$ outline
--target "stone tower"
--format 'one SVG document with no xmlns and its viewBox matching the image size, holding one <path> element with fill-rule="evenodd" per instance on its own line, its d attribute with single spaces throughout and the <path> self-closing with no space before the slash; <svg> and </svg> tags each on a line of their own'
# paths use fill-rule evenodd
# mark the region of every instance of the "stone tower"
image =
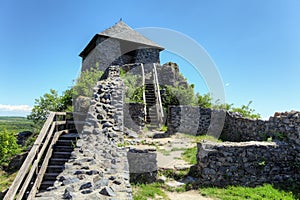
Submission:
<svg viewBox="0 0 300 200">
<path fill-rule="evenodd" d="M 122 21 L 120 21 L 113 26 L 95 35 L 92 39 L 80 54 L 79 56 L 82 57 L 82 71 L 83 71 L 92 67 L 96 67 L 101 70 L 105 70 L 108 66 L 115 65 L 121 65 L 135 63 L 141 63 L 145 64 L 150 63 L 160 63 L 159 52 L 165 49 L 134 30 Z"/>
</svg>

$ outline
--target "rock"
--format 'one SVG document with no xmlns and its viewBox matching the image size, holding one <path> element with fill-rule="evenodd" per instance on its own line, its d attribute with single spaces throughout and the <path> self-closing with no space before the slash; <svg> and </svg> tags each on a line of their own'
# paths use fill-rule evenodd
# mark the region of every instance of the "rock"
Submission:
<svg viewBox="0 0 300 200">
<path fill-rule="evenodd" d="M 11 161 L 10 161 L 6 170 L 13 173 L 14 172 L 20 169 L 20 168 L 24 162 L 28 154 L 28 152 L 26 152 L 21 154 L 14 156 L 16 157 L 13 157 Z"/>
<path fill-rule="evenodd" d="M 157 181 L 161 183 L 165 183 L 167 179 L 163 174 L 162 176 L 158 177 Z"/>
<path fill-rule="evenodd" d="M 136 132 L 131 130 L 127 128 L 124 129 L 124 134 L 129 138 L 133 139 L 138 138 L 138 134 Z"/>
<path fill-rule="evenodd" d="M 116 195 L 112 189 L 109 187 L 107 186 L 103 188 L 99 193 L 103 195 L 112 197 L 116 196 Z"/>
<path fill-rule="evenodd" d="M 92 190 L 89 189 L 81 191 L 82 194 L 88 194 L 94 192 Z"/>
<path fill-rule="evenodd" d="M 104 186 L 107 186 L 109 182 L 107 179 L 102 179 L 94 183 L 95 186 L 93 187 L 96 189 L 98 189 Z"/>
<path fill-rule="evenodd" d="M 30 131 L 25 131 L 18 133 L 17 138 L 17 144 L 24 146 L 26 141 L 33 133 Z"/>
<path fill-rule="evenodd" d="M 166 182 L 165 184 L 170 187 L 175 188 L 181 187 L 182 186 L 186 184 L 181 182 L 175 181 L 168 181 L 170 182 Z"/>
<path fill-rule="evenodd" d="M 81 180 L 77 178 L 68 178 L 70 179 L 63 180 L 63 184 L 66 185 L 67 185 L 78 182 Z"/>
<path fill-rule="evenodd" d="M 73 199 L 72 194 L 73 191 L 74 193 L 74 188 L 70 187 L 67 187 L 64 192 L 63 197 L 63 199 Z"/>
<path fill-rule="evenodd" d="M 86 183 L 82 185 L 81 185 L 79 190 L 87 189 L 88 188 L 92 187 L 92 183 L 90 182 L 88 182 Z"/>
</svg>

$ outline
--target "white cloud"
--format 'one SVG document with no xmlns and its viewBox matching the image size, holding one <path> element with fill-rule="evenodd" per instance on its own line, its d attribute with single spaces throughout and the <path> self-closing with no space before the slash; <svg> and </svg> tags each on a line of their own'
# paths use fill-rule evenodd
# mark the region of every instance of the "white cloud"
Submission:
<svg viewBox="0 0 300 200">
<path fill-rule="evenodd" d="M 23 112 L 27 112 L 32 111 L 30 110 L 33 108 L 28 105 L 8 105 L 0 104 L 0 111 L 10 111 L 8 112 L 14 111 Z"/>
</svg>

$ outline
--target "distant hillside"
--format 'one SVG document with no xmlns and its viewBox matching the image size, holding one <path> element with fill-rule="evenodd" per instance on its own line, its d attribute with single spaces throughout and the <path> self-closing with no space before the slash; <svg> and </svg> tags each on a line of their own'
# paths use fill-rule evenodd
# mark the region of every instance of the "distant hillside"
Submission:
<svg viewBox="0 0 300 200">
<path fill-rule="evenodd" d="M 0 116 L 0 131 L 2 131 L 5 129 L 10 132 L 17 133 L 23 131 L 31 131 L 32 129 L 33 122 L 29 120 L 25 117 L 11 116 Z"/>
</svg>

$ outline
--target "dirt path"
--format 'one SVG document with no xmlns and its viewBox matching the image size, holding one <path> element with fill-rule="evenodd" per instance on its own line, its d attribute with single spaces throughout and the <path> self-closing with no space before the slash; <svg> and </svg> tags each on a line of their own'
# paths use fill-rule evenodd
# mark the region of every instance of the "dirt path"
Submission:
<svg viewBox="0 0 300 200">
<path fill-rule="evenodd" d="M 165 192 L 168 196 L 170 199 L 171 200 L 211 200 L 213 199 L 209 198 L 203 196 L 196 190 L 192 190 L 185 192 L 181 193 L 173 192 Z"/>
</svg>

